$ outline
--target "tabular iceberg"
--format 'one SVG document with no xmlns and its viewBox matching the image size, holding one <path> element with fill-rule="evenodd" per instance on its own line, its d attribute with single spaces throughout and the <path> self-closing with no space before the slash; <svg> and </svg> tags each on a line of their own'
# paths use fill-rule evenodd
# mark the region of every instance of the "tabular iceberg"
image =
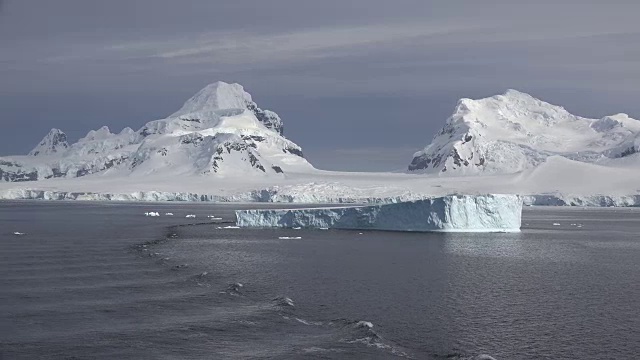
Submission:
<svg viewBox="0 0 640 360">
<path fill-rule="evenodd" d="M 237 225 L 241 227 L 272 227 L 291 228 L 296 227 L 346 229 L 433 232 L 520 232 L 523 198 L 518 195 L 491 194 L 493 195 L 452 195 L 443 197 L 390 204 L 363 206 L 317 208 L 241 210 L 236 211 Z"/>
</svg>

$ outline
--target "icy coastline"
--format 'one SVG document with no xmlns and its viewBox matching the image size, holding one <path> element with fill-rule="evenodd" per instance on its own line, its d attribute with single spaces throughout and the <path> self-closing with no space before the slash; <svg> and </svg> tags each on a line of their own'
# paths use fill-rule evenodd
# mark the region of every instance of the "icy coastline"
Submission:
<svg viewBox="0 0 640 360">
<path fill-rule="evenodd" d="M 434 196 L 416 193 L 408 193 L 395 196 L 368 196 L 361 194 L 320 194 L 281 192 L 270 189 L 255 190 L 231 195 L 220 195 L 183 192 L 143 191 L 120 193 L 84 192 L 73 192 L 29 189 L 12 189 L 0 191 L 0 200 L 88 201 L 157 202 L 242 202 L 275 203 L 360 204 L 389 204 L 433 198 Z M 524 206 L 570 206 L 593 207 L 640 207 L 640 195 L 605 195 L 601 194 L 589 195 L 541 194 L 522 196 Z"/>
<path fill-rule="evenodd" d="M 429 232 L 519 232 L 521 224 L 522 197 L 515 195 L 453 195 L 429 199 L 378 205 L 296 209 L 276 209 L 242 210 L 236 211 L 237 225 L 241 227 L 324 228 L 363 230 L 379 230 Z"/>
</svg>

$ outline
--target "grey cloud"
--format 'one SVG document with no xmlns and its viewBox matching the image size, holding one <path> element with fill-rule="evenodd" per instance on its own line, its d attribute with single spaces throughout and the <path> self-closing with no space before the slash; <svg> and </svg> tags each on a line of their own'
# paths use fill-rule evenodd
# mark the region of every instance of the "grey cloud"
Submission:
<svg viewBox="0 0 640 360">
<path fill-rule="evenodd" d="M 59 126 L 76 137 L 104 124 L 114 127 L 135 126 L 173 112 L 187 97 L 209 82 L 220 80 L 243 83 L 262 107 L 273 109 L 284 117 L 288 137 L 302 145 L 325 167 L 331 167 L 331 155 L 322 160 L 321 153 L 333 154 L 334 149 L 368 149 L 371 155 L 383 153 L 372 149 L 417 149 L 425 145 L 450 114 L 458 98 L 489 96 L 514 87 L 563 106 L 580 115 L 596 117 L 621 111 L 640 117 L 636 85 L 640 79 L 640 26 L 635 19 L 640 10 L 640 3 L 624 1 L 426 1 L 336 0 L 317 2 L 293 0 L 257 1 L 221 1 L 119 0 L 108 2 L 78 0 L 8 0 L 0 16 L 0 107 L 3 111 L 0 153 L 26 152 L 51 126 Z M 366 159 L 368 153 L 353 151 L 343 158 Z M 372 168 L 390 169 L 381 162 Z"/>
</svg>

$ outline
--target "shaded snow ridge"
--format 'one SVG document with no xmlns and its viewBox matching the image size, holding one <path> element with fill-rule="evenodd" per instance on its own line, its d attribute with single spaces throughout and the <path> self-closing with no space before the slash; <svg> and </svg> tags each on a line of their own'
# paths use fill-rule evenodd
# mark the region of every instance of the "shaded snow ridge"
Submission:
<svg viewBox="0 0 640 360">
<path fill-rule="evenodd" d="M 560 156 L 573 160 L 591 163 L 599 163 L 640 153 L 640 121 L 631 118 L 624 113 L 597 119 L 589 119 L 570 114 L 563 107 L 552 105 L 521 92 L 510 90 L 503 94 L 478 100 L 463 99 L 459 101 L 453 114 L 427 147 L 415 154 L 408 171 L 457 174 L 512 173 L 535 167 L 551 156 Z"/>
<path fill-rule="evenodd" d="M 413 231 L 428 232 L 520 232 L 523 198 L 517 195 L 452 195 L 444 197 L 382 205 L 326 208 L 245 210 L 236 211 L 237 225 L 241 227 L 268 227 L 291 228 L 297 227 L 366 230 Z"/>
<path fill-rule="evenodd" d="M 304 158 L 301 148 L 283 136 L 283 122 L 275 112 L 261 109 L 241 85 L 216 82 L 205 87 L 187 101 L 178 111 L 166 118 L 149 122 L 137 131 L 127 128 L 116 134 L 111 132 L 108 127 L 90 131 L 85 137 L 70 146 L 63 131 L 53 129 L 31 153 L 31 157 L 15 156 L 0 159 L 0 181 L 31 181 L 61 177 L 71 178 L 95 174 L 116 174 L 120 176 L 198 175 L 239 176 L 253 175 L 278 177 L 289 169 L 313 169 Z"/>
</svg>

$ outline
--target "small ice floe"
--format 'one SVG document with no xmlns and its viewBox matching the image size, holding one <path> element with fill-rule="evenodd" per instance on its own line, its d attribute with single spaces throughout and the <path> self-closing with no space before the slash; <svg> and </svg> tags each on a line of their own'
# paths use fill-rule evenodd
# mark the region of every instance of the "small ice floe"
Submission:
<svg viewBox="0 0 640 360">
<path fill-rule="evenodd" d="M 168 212 L 164 214 L 166 215 L 164 216 L 174 216 L 174 214 L 170 212 Z"/>
<path fill-rule="evenodd" d="M 241 294 L 240 290 L 245 286 L 241 283 L 233 283 L 228 286 L 227 291 L 224 291 L 220 293 L 227 294 L 237 296 L 241 295 Z"/>
<path fill-rule="evenodd" d="M 221 217 L 217 217 L 213 215 L 208 215 L 207 217 L 212 220 L 222 220 L 222 218 Z"/>
<path fill-rule="evenodd" d="M 561 226 L 561 224 L 559 223 L 554 223 L 551 225 L 556 226 Z"/>
<path fill-rule="evenodd" d="M 304 319 L 299 318 L 295 318 L 295 320 L 305 325 L 310 326 L 319 326 L 323 324 L 322 322 L 309 321 Z"/>
<path fill-rule="evenodd" d="M 298 230 L 303 229 L 300 227 L 294 227 L 291 229 Z"/>
<path fill-rule="evenodd" d="M 299 236 L 295 237 L 281 236 L 282 237 L 278 237 L 278 239 L 283 240 L 299 240 L 303 238 Z"/>
<path fill-rule="evenodd" d="M 13 235 L 18 236 L 22 236 L 26 235 L 26 233 L 18 232 L 14 232 Z"/>
<path fill-rule="evenodd" d="M 152 217 L 158 217 L 161 215 L 157 212 L 145 212 L 145 216 Z"/>
<path fill-rule="evenodd" d="M 360 235 L 363 235 L 363 233 L 361 232 L 357 233 Z"/>
<path fill-rule="evenodd" d="M 356 329 L 357 328 L 365 328 L 369 329 L 373 328 L 374 325 L 370 322 L 366 321 L 360 321 L 355 324 Z"/>
<path fill-rule="evenodd" d="M 320 227 L 322 228 L 319 228 L 319 230 L 329 230 L 329 228 L 324 227 Z"/>
<path fill-rule="evenodd" d="M 472 358 L 472 360 L 497 360 L 493 357 L 485 354 L 482 354 Z"/>
<path fill-rule="evenodd" d="M 223 227 L 223 229 L 240 229 L 240 227 L 238 226 L 227 226 Z"/>
<path fill-rule="evenodd" d="M 291 298 L 285 297 L 278 297 L 272 300 L 278 306 L 289 307 L 293 307 L 295 306 L 293 301 Z"/>
<path fill-rule="evenodd" d="M 189 214 L 184 217 L 188 218 L 196 218 L 196 215 L 192 214 Z"/>
</svg>

